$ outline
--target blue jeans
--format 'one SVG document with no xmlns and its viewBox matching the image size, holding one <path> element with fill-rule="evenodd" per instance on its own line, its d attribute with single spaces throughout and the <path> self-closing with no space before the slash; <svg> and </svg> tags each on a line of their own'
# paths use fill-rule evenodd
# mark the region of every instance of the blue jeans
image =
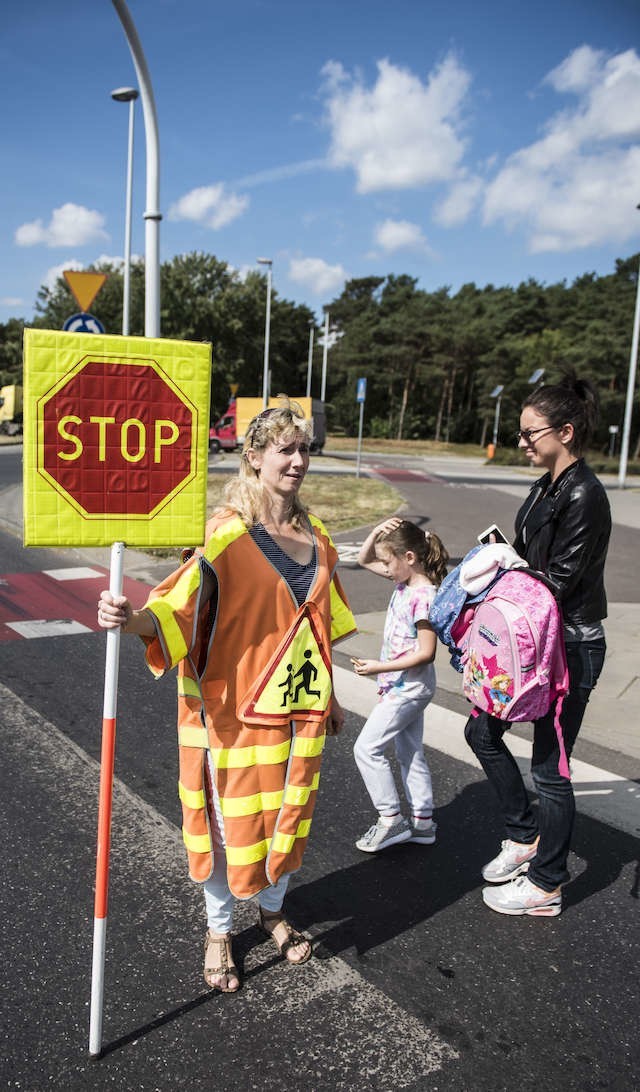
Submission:
<svg viewBox="0 0 640 1092">
<path fill-rule="evenodd" d="M 510 725 L 483 712 L 476 717 L 470 717 L 465 728 L 465 738 L 480 762 L 497 795 L 504 816 L 507 838 L 519 843 L 530 844 L 540 835 L 536 855 L 531 861 L 528 874 L 531 881 L 543 890 L 550 892 L 569 879 L 567 863 L 575 815 L 575 805 L 572 783 L 558 773 L 559 749 L 554 724 L 555 705 L 545 716 L 534 722 L 533 750 L 531 772 L 538 799 L 537 822 L 518 766 L 502 737 Z M 560 717 L 567 757 L 571 755 L 584 715 L 591 691 L 595 686 L 603 666 L 606 648 L 604 640 L 566 644 L 569 679 L 569 691 L 564 700 Z"/>
</svg>

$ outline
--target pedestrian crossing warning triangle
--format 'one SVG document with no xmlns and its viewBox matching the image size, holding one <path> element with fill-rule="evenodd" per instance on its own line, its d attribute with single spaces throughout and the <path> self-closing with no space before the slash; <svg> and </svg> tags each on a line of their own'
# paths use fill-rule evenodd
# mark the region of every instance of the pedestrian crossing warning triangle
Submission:
<svg viewBox="0 0 640 1092">
<path fill-rule="evenodd" d="M 239 708 L 239 715 L 244 721 L 272 724 L 285 724 L 292 718 L 301 717 L 318 720 L 326 717 L 332 693 L 330 662 L 323 647 L 319 628 L 307 603 L 259 679 Z"/>
<path fill-rule="evenodd" d="M 86 312 L 102 287 L 107 278 L 107 274 L 103 273 L 65 270 L 63 274 L 69 288 L 82 311 Z"/>
</svg>

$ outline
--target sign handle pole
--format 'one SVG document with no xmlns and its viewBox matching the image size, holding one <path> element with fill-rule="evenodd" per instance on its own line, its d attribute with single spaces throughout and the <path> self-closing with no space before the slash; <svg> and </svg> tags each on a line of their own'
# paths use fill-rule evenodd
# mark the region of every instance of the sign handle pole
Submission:
<svg viewBox="0 0 640 1092">
<path fill-rule="evenodd" d="M 109 866 L 116 724 L 117 696 L 120 639 L 121 631 L 117 629 L 107 631 L 100 778 L 97 844 L 93 950 L 90 1017 L 89 1052 L 92 1057 L 99 1057 L 102 1047 L 102 1028 Z M 123 577 L 124 542 L 115 542 L 111 547 L 110 589 L 111 595 L 122 595 Z"/>
</svg>

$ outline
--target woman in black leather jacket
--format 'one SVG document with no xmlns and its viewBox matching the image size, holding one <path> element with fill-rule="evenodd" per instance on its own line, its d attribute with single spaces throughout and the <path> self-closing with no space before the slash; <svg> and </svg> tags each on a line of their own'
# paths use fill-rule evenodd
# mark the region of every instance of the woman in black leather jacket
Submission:
<svg viewBox="0 0 640 1092">
<path fill-rule="evenodd" d="M 603 575 L 611 527 L 610 506 L 603 487 L 582 458 L 597 417 L 596 393 L 589 382 L 568 378 L 558 385 L 537 388 L 523 404 L 517 441 L 532 465 L 546 469 L 516 516 L 514 547 L 532 568 L 544 573 L 558 600 L 563 616 L 570 690 L 564 699 L 560 718 L 567 756 L 571 755 L 590 695 L 602 668 L 606 649 L 602 622 L 607 612 Z M 509 724 L 483 713 L 468 721 L 464 734 L 496 792 L 504 816 L 507 836 L 498 855 L 481 870 L 485 880 L 494 886 L 483 889 L 483 899 L 490 908 L 508 915 L 556 916 L 562 909 L 561 885 L 568 880 L 567 861 L 575 813 L 572 783 L 558 773 L 559 752 L 552 709 L 534 724 L 532 775 L 538 798 L 538 813 L 536 821 L 520 771 L 503 738 Z"/>
</svg>

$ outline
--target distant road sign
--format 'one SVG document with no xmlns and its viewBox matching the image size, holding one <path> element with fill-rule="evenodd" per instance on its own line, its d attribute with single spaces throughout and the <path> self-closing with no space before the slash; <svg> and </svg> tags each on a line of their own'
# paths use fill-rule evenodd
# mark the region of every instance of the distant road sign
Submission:
<svg viewBox="0 0 640 1092">
<path fill-rule="evenodd" d="M 79 333 L 105 334 L 105 329 L 102 323 L 94 316 L 85 312 L 80 312 L 69 317 L 65 322 L 63 326 L 63 331 Z"/>
<path fill-rule="evenodd" d="M 367 381 L 366 377 L 362 377 L 357 379 L 357 384 L 356 403 L 364 403 L 366 398 L 366 391 Z"/>
<path fill-rule="evenodd" d="M 69 288 L 82 311 L 86 312 L 107 279 L 107 274 L 87 271 L 79 271 L 65 270 L 63 274 Z"/>
</svg>

